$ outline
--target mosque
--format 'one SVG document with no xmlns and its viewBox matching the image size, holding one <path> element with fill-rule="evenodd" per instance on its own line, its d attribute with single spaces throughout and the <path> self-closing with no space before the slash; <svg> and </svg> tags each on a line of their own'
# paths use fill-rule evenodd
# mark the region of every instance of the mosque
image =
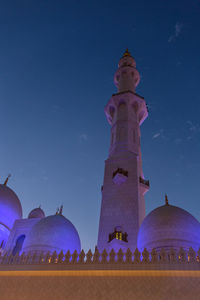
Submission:
<svg viewBox="0 0 200 300">
<path fill-rule="evenodd" d="M 136 93 L 135 90 L 140 81 L 140 77 L 135 60 L 127 49 L 119 62 L 117 71 L 114 76 L 114 82 L 117 88 L 117 93 L 112 95 L 105 108 L 106 117 L 111 127 L 111 139 L 108 158 L 105 163 L 104 181 L 102 187 L 102 199 L 97 247 L 101 253 L 105 248 L 108 253 L 113 249 L 117 252 L 120 248 L 125 252 L 129 249 L 134 252 L 137 247 L 141 252 L 146 248 L 149 252 L 153 249 L 159 250 L 163 248 L 167 250 L 184 248 L 187 252 L 191 246 L 197 252 L 200 246 L 200 223 L 188 212 L 183 209 L 170 204 L 165 195 L 165 205 L 156 208 L 145 217 L 145 201 L 144 196 L 150 186 L 149 181 L 144 178 L 142 167 L 142 160 L 140 142 L 140 127 L 149 114 L 144 98 Z M 0 186 L 0 249 L 2 256 L 6 253 L 14 255 L 23 253 L 27 254 L 61 252 L 65 253 L 69 250 L 71 254 L 76 250 L 79 254 L 81 250 L 81 244 L 79 235 L 74 225 L 62 214 L 62 206 L 54 215 L 46 216 L 44 211 L 39 207 L 31 210 L 27 218 L 22 218 L 22 207 L 19 199 L 13 190 L 7 186 L 9 177 Z"/>
<path fill-rule="evenodd" d="M 94 299 L 170 300 L 196 300 L 200 299 L 200 223 L 187 211 L 170 203 L 165 194 L 165 204 L 153 210 L 146 217 L 144 194 L 149 191 L 150 185 L 149 180 L 145 179 L 142 168 L 142 159 L 140 141 L 140 126 L 148 116 L 148 111 L 145 100 L 142 96 L 138 95 L 135 90 L 141 79 L 134 59 L 127 49 L 119 61 L 117 70 L 114 76 L 114 82 L 117 88 L 117 93 L 113 94 L 105 108 L 106 117 L 111 127 L 111 137 L 108 157 L 105 162 L 104 180 L 101 189 L 102 197 L 97 244 L 94 251 L 89 250 L 86 254 L 82 248 L 79 235 L 74 224 L 63 215 L 63 206 L 54 214 L 47 217 L 41 207 L 33 208 L 26 219 L 22 217 L 22 207 L 19 199 L 15 192 L 8 186 L 9 176 L 0 187 L 0 294 L 2 300 L 45 299 L 51 300 L 58 299 L 83 300 Z"/>
</svg>

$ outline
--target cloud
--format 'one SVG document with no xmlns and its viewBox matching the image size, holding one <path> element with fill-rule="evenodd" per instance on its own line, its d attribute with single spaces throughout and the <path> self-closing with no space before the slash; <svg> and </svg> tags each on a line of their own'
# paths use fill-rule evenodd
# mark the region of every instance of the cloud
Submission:
<svg viewBox="0 0 200 300">
<path fill-rule="evenodd" d="M 55 112 L 59 111 L 61 107 L 59 105 L 55 104 L 51 106 L 53 112 Z"/>
<path fill-rule="evenodd" d="M 169 43 L 174 42 L 175 42 L 178 37 L 180 34 L 182 30 L 183 26 L 183 24 L 178 22 L 175 24 L 175 29 L 173 34 L 169 37 L 168 41 Z"/>
<path fill-rule="evenodd" d="M 192 132 L 200 132 L 200 125 L 198 124 L 194 124 L 192 121 L 188 120 L 187 123 L 189 126 L 189 130 Z"/>
<path fill-rule="evenodd" d="M 176 66 L 177 67 L 181 66 L 182 64 L 182 62 L 181 61 L 177 61 Z"/>
<path fill-rule="evenodd" d="M 152 138 L 153 139 L 155 139 L 159 137 L 161 133 L 160 132 L 155 134 L 154 134 Z"/>
<path fill-rule="evenodd" d="M 86 133 L 82 133 L 82 135 L 81 133 L 79 137 L 80 141 L 87 141 L 88 139 L 88 135 Z"/>
<path fill-rule="evenodd" d="M 155 133 L 152 137 L 152 139 L 163 138 L 161 139 L 167 140 L 166 136 L 164 134 L 164 130 L 162 129 L 160 129 L 159 132 Z"/>
<path fill-rule="evenodd" d="M 187 141 L 191 140 L 192 138 L 193 137 L 189 136 L 185 139 L 187 139 Z"/>
<path fill-rule="evenodd" d="M 183 141 L 182 138 L 177 138 L 174 140 L 175 144 L 179 145 L 177 144 L 179 144 Z"/>
</svg>

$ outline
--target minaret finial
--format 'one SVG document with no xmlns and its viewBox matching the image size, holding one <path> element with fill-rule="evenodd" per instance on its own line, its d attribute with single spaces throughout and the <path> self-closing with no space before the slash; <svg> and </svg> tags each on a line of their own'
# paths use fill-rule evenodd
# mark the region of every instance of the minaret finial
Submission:
<svg viewBox="0 0 200 300">
<path fill-rule="evenodd" d="M 165 205 L 169 205 L 167 194 L 165 194 Z"/>
<path fill-rule="evenodd" d="M 63 205 L 61 205 L 60 208 L 59 213 L 57 214 L 62 215 L 63 209 Z"/>
<path fill-rule="evenodd" d="M 8 181 L 11 176 L 11 174 L 9 174 L 6 179 L 4 183 L 4 186 L 6 186 Z"/>
<path fill-rule="evenodd" d="M 124 51 L 123 57 L 127 56 L 131 56 L 131 54 L 128 50 L 128 49 L 127 47 L 125 53 Z"/>
</svg>

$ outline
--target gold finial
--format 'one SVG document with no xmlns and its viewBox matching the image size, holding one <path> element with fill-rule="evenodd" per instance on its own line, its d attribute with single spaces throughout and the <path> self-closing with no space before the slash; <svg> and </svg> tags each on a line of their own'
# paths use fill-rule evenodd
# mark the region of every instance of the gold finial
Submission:
<svg viewBox="0 0 200 300">
<path fill-rule="evenodd" d="M 165 205 L 169 205 L 167 194 L 165 194 Z"/>
<path fill-rule="evenodd" d="M 8 181 L 11 176 L 11 174 L 9 174 L 6 179 L 4 183 L 4 186 L 6 186 Z"/>
<path fill-rule="evenodd" d="M 60 206 L 59 215 L 62 215 L 63 209 L 63 205 Z"/>
<path fill-rule="evenodd" d="M 128 50 L 128 48 L 127 48 L 123 55 L 123 57 L 130 56 L 131 56 L 131 54 Z"/>
</svg>

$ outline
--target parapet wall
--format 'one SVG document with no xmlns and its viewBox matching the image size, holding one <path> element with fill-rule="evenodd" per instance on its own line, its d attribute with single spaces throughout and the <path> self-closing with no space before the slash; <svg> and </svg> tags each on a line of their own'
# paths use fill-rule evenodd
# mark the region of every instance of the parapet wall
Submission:
<svg viewBox="0 0 200 300">
<path fill-rule="evenodd" d="M 83 250 L 78 254 L 76 250 L 72 255 L 69 251 L 64 254 L 62 250 L 59 254 L 55 252 L 51 253 L 29 253 L 27 254 L 23 253 L 19 256 L 17 253 L 14 257 L 12 254 L 6 253 L 0 257 L 0 270 L 15 270 L 20 268 L 25 269 L 36 270 L 37 268 L 46 270 L 51 269 L 55 270 L 58 269 L 84 270 L 89 269 L 117 269 L 121 270 L 126 269 L 176 269 L 200 270 L 200 250 L 196 253 L 191 247 L 188 252 L 182 248 L 178 251 L 171 249 L 168 251 L 162 250 L 157 252 L 154 248 L 150 253 L 145 249 L 141 254 L 137 248 L 133 253 L 128 249 L 126 253 L 125 253 L 120 249 L 116 254 L 113 248 L 109 254 L 104 250 L 101 254 L 96 247 L 94 254 L 90 249 L 86 254 Z"/>
<path fill-rule="evenodd" d="M 187 253 L 182 247 L 179 251 L 171 250 L 167 252 L 163 249 L 159 252 L 154 250 L 150 253 L 145 249 L 142 254 L 136 249 L 133 254 L 129 249 L 125 254 L 120 250 L 116 254 L 113 249 L 109 254 L 104 250 L 101 254 L 97 248 L 93 254 L 90 249 L 85 255 L 83 249 L 79 255 L 76 251 L 71 254 L 68 252 L 64 254 L 61 250 L 59 254 L 55 252 L 53 254 L 33 253 L 12 256 L 7 253 L 0 257 L 0 290 L 1 300 L 36 300 L 40 299 L 45 300 L 84 300 L 88 299 L 97 300 L 130 300 L 174 300 L 178 299 L 185 300 L 198 300 L 200 293 L 200 251 L 196 252 L 191 248 Z"/>
</svg>

